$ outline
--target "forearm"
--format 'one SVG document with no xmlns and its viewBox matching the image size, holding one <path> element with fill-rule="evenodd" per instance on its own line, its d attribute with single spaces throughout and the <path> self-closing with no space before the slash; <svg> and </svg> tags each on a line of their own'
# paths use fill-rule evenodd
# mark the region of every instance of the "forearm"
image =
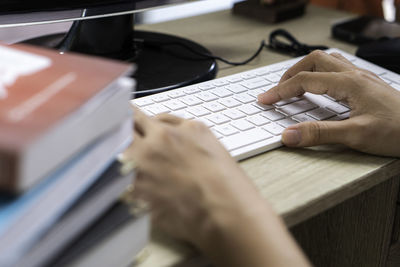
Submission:
<svg viewBox="0 0 400 267">
<path fill-rule="evenodd" d="M 275 214 L 267 203 L 263 201 L 255 207 L 244 209 L 239 208 L 242 212 L 221 211 L 213 217 L 213 221 L 209 224 L 201 244 L 200 245 L 204 253 L 218 266 L 242 267 L 243 266 L 262 267 L 311 266 L 299 248 L 286 229 L 279 217 Z"/>
</svg>

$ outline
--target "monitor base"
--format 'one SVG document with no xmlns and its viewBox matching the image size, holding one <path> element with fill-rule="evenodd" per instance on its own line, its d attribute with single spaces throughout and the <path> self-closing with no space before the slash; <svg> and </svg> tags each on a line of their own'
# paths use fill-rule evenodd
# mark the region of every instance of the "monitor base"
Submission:
<svg viewBox="0 0 400 267">
<path fill-rule="evenodd" d="M 68 34 L 57 34 L 39 37 L 25 41 L 24 43 L 57 49 L 63 52 L 71 51 L 106 57 L 131 62 L 137 65 L 137 70 L 133 76 L 137 82 L 136 91 L 132 93 L 132 98 L 165 91 L 209 80 L 215 78 L 218 68 L 215 60 L 206 59 L 191 52 L 185 46 L 200 53 L 211 54 L 206 48 L 190 40 L 171 35 L 151 32 L 132 30 L 132 17 L 120 16 L 109 18 L 75 22 Z M 115 24 L 115 28 L 107 26 Z"/>
</svg>

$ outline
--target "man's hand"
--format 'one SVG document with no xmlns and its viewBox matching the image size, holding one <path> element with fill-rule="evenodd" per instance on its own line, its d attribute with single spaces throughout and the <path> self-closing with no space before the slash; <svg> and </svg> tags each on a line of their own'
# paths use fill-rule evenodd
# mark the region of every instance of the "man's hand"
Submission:
<svg viewBox="0 0 400 267">
<path fill-rule="evenodd" d="M 296 64 L 285 73 L 277 86 L 262 94 L 257 98 L 261 103 L 272 104 L 283 99 L 300 96 L 306 92 L 317 94 L 326 94 L 338 100 L 348 103 L 352 109 L 349 120 L 337 121 L 303 122 L 289 127 L 283 132 L 282 141 L 285 145 L 294 147 L 315 146 L 313 145 L 340 143 L 361 151 L 374 154 L 390 156 L 400 156 L 400 93 L 391 87 L 373 73 L 358 68 L 342 56 L 335 53 L 330 55 L 321 51 L 315 51 Z"/>
<path fill-rule="evenodd" d="M 150 203 L 153 221 L 158 227 L 175 237 L 191 242 L 218 266 L 240 267 L 245 266 L 259 267 L 257 266 L 310 266 L 289 235 L 280 219 L 274 213 L 239 166 L 206 126 L 198 122 L 185 120 L 166 114 L 150 118 L 136 109 L 135 114 L 135 135 L 133 144 L 125 153 L 125 159 L 136 162 L 138 172 L 135 184 L 134 196 Z"/>
<path fill-rule="evenodd" d="M 240 211 L 240 209 L 247 210 L 247 206 L 260 206 L 264 209 L 264 202 L 253 185 L 235 161 L 205 125 L 199 122 L 186 120 L 167 114 L 162 114 L 153 118 L 148 117 L 136 109 L 135 114 L 135 135 L 133 144 L 127 152 L 125 156 L 133 158 L 139 169 L 135 191 L 143 198 L 151 203 L 154 221 L 160 228 L 176 237 L 188 240 L 200 246 L 201 239 L 205 236 L 202 230 L 205 226 L 210 226 L 214 216 L 223 216 L 227 211 L 235 213 Z"/>
</svg>

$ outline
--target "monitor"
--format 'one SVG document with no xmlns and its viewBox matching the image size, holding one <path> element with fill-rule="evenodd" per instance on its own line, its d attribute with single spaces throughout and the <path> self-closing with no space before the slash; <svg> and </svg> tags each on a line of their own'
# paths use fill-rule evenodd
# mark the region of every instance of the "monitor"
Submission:
<svg viewBox="0 0 400 267">
<path fill-rule="evenodd" d="M 204 81 L 215 77 L 217 70 L 215 61 L 195 54 L 189 50 L 193 50 L 202 53 L 210 53 L 207 49 L 193 41 L 172 35 L 134 30 L 134 14 L 152 8 L 168 5 L 194 1 L 195 0 L 37 0 L 33 1 L 19 0 L 1 0 L 0 5 L 0 27 L 25 26 L 39 24 L 73 21 L 72 27 L 67 33 L 42 36 L 25 41 L 26 43 L 58 49 L 62 53 L 70 51 L 106 57 L 135 63 L 138 69 L 133 76 L 137 81 L 137 89 L 133 96 L 142 96 Z"/>
</svg>

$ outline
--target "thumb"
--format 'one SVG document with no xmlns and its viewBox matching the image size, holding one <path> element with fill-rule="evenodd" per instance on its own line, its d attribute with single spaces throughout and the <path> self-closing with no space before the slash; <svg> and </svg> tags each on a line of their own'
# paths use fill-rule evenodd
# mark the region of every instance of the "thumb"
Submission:
<svg viewBox="0 0 400 267">
<path fill-rule="evenodd" d="M 343 144 L 347 144 L 347 138 L 349 131 L 349 120 L 342 121 L 319 121 L 305 122 L 290 126 L 283 132 L 282 137 L 282 141 L 286 146 L 295 147 L 302 147 L 313 146 L 317 145 L 338 143 Z"/>
</svg>

